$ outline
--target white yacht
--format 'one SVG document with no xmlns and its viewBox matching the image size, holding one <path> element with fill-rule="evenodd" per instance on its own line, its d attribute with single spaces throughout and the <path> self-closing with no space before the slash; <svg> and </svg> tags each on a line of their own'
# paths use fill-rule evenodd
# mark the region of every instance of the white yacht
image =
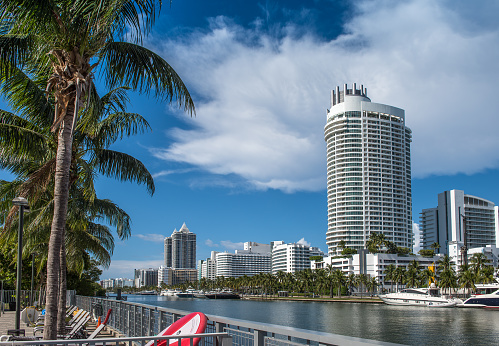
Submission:
<svg viewBox="0 0 499 346">
<path fill-rule="evenodd" d="M 195 290 L 191 287 L 190 287 L 184 292 L 181 291 L 176 294 L 177 297 L 182 298 L 193 298 L 197 292 L 196 290 Z"/>
<path fill-rule="evenodd" d="M 163 296 L 177 296 L 178 293 L 182 293 L 182 291 L 177 289 L 169 289 L 167 290 L 162 290 L 160 295 Z"/>
<path fill-rule="evenodd" d="M 421 306 L 434 307 L 454 307 L 458 302 L 458 300 L 440 295 L 440 289 L 433 287 L 429 288 L 407 288 L 395 293 L 381 294 L 377 296 L 387 304 L 392 305 Z"/>
<path fill-rule="evenodd" d="M 457 305 L 459 307 L 477 307 L 482 308 L 480 307 L 493 308 L 499 308 L 499 289 L 494 292 L 487 294 L 479 294 L 473 295 L 467 299 L 463 302 L 459 301 Z"/>
</svg>

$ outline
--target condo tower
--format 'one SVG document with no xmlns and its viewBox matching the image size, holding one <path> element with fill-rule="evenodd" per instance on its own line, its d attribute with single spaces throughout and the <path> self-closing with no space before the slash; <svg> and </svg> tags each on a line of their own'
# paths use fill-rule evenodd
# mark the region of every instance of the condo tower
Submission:
<svg viewBox="0 0 499 346">
<path fill-rule="evenodd" d="M 326 238 L 329 255 L 340 255 L 343 246 L 356 249 L 363 249 L 371 233 L 383 233 L 386 239 L 392 241 L 398 246 L 412 248 L 412 213 L 410 145 L 412 136 L 409 128 L 405 126 L 405 115 L 403 109 L 371 102 L 367 95 L 367 90 L 362 84 L 358 90 L 355 82 L 350 90 L 345 83 L 342 92 L 338 86 L 331 93 L 331 107 L 327 112 L 327 122 L 325 126 L 325 140 L 327 144 L 327 182 L 328 204 L 328 227 Z"/>
</svg>

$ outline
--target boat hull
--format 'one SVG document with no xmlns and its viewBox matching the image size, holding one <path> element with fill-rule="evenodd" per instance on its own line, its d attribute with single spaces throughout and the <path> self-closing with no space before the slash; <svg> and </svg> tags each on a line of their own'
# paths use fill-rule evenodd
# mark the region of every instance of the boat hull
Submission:
<svg viewBox="0 0 499 346">
<path fill-rule="evenodd" d="M 209 299 L 240 299 L 240 297 L 238 294 L 232 293 L 212 293 L 208 294 L 205 294 L 205 297 Z"/>
</svg>

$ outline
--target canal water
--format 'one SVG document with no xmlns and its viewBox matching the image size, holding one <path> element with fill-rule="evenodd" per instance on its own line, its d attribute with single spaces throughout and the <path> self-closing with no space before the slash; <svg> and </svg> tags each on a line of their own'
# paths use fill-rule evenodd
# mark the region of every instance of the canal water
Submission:
<svg viewBox="0 0 499 346">
<path fill-rule="evenodd" d="M 208 314 L 253 321 L 363 338 L 409 345 L 499 345 L 499 312 L 487 309 L 433 308 L 402 306 L 392 306 L 381 304 L 329 302 L 263 301 L 235 300 L 185 299 L 156 296 L 147 296 L 129 295 L 127 301 L 193 312 L 198 311 Z"/>
</svg>

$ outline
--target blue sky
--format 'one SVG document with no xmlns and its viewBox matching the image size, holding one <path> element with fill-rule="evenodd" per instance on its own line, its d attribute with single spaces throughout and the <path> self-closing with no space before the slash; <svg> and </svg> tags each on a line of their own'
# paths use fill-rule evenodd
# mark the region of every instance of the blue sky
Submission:
<svg viewBox="0 0 499 346">
<path fill-rule="evenodd" d="M 499 24 L 494 16 L 499 11 L 499 3 L 441 0 L 297 1 L 173 0 L 172 4 L 163 8 L 154 31 L 143 44 L 164 57 L 182 77 L 196 103 L 196 117 L 191 117 L 174 107 L 143 96 L 133 95 L 130 109 L 147 117 L 153 132 L 123 140 L 114 147 L 141 159 L 155 178 L 156 194 L 151 198 L 144 187 L 100 178 L 96 184 L 100 198 L 111 198 L 132 216 L 134 234 L 125 241 L 117 241 L 110 268 L 101 277 L 133 277 L 133 268 L 158 267 L 163 261 L 163 239 L 185 223 L 197 236 L 197 259 L 205 259 L 213 251 L 233 251 L 247 241 L 266 243 L 275 240 L 290 242 L 304 241 L 327 251 L 325 237 L 327 227 L 326 192 L 326 152 L 323 131 L 330 102 L 330 90 L 336 86 L 354 82 L 367 86 L 370 100 L 406 109 L 406 125 L 412 129 L 413 219 L 417 225 L 421 209 L 436 206 L 438 192 L 456 188 L 499 204 L 497 181 L 499 170 L 498 99 Z"/>
</svg>

